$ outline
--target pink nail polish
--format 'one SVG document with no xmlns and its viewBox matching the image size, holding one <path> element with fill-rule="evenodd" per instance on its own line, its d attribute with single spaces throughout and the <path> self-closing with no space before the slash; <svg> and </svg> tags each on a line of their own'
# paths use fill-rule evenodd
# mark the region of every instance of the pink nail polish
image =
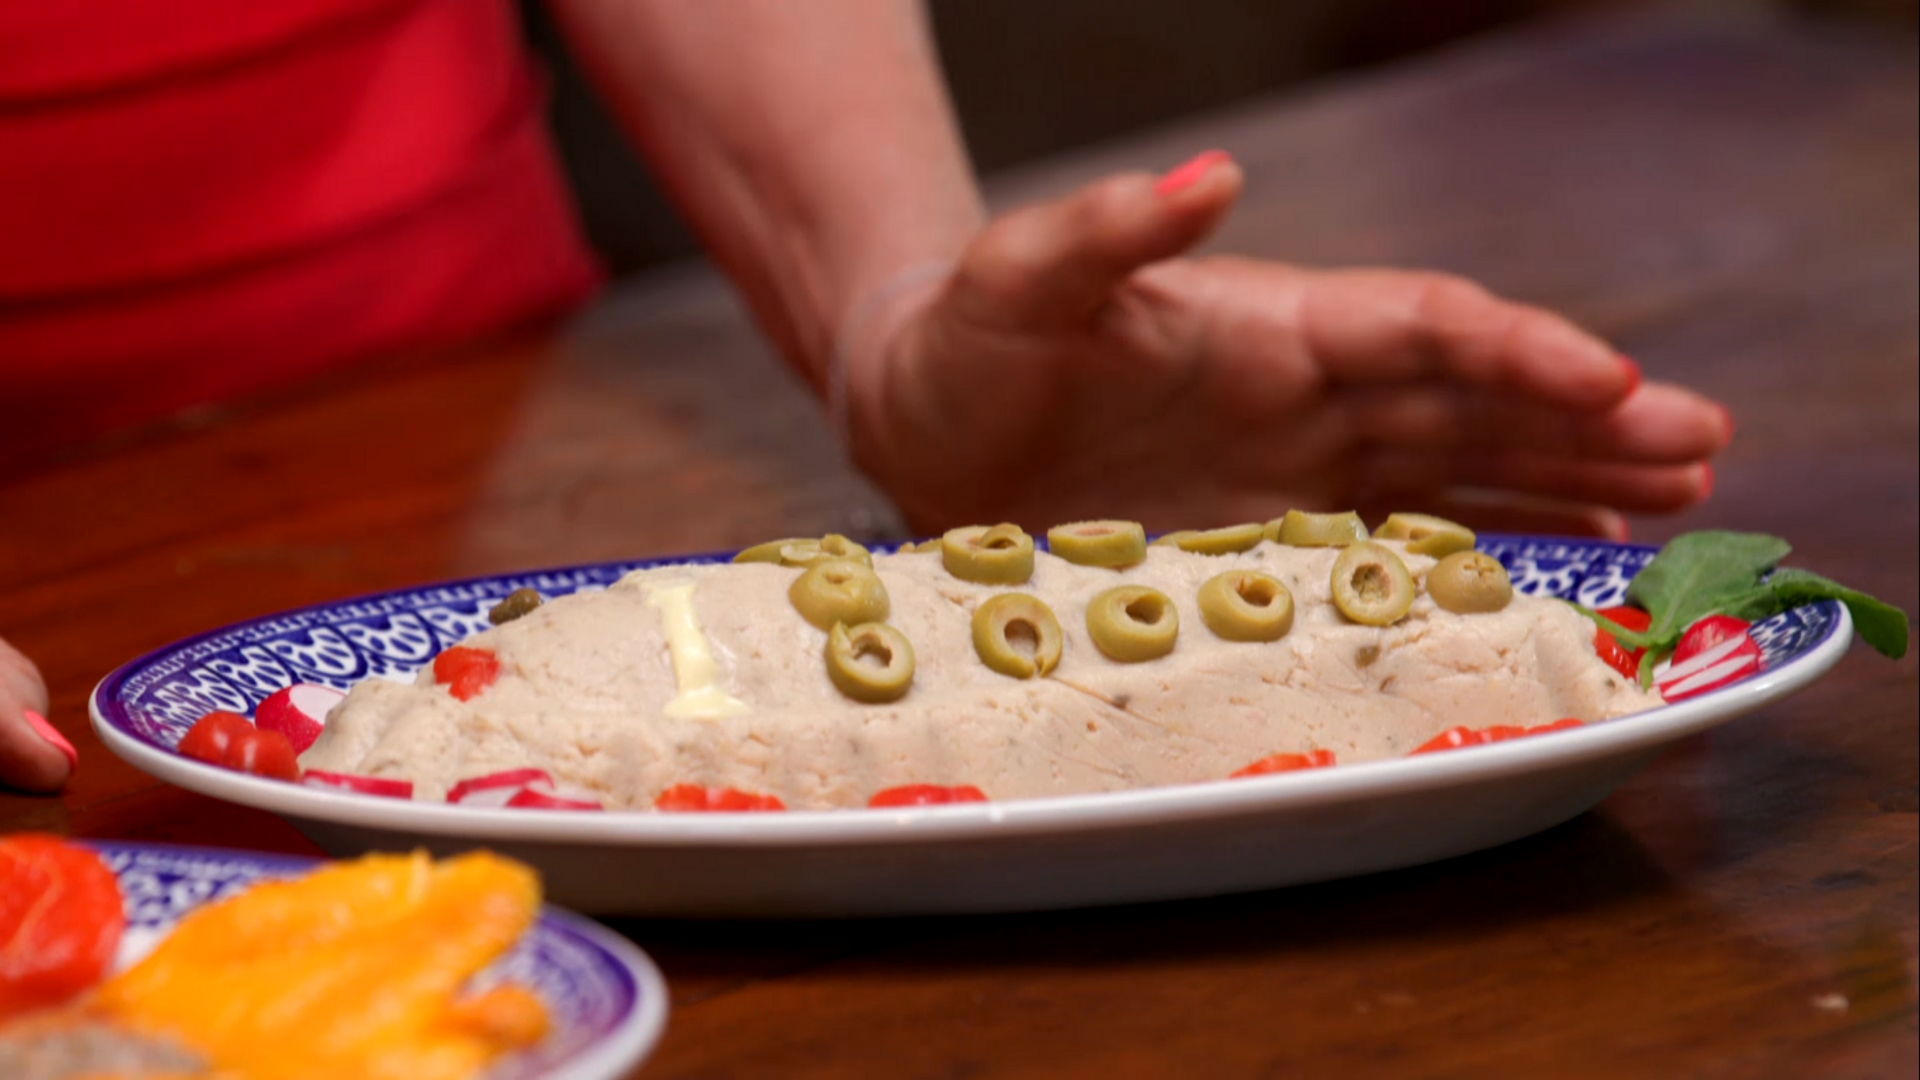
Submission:
<svg viewBox="0 0 1920 1080">
<path fill-rule="evenodd" d="M 1155 193 L 1162 197 L 1170 196 L 1193 185 L 1216 165 L 1231 160 L 1230 155 L 1222 150 L 1210 150 L 1199 154 L 1164 174 L 1155 184 Z"/>
<path fill-rule="evenodd" d="M 1712 495 L 1715 484 L 1715 472 L 1711 463 L 1703 463 L 1699 498 L 1703 501 Z"/>
<path fill-rule="evenodd" d="M 1736 430 L 1736 424 L 1734 416 L 1730 409 L 1724 405 L 1718 406 L 1724 431 L 1724 443 L 1731 443 Z"/>
<path fill-rule="evenodd" d="M 1628 388 L 1625 396 L 1630 396 L 1638 390 L 1644 381 L 1641 366 L 1629 357 L 1621 356 L 1620 360 L 1628 375 Z"/>
<path fill-rule="evenodd" d="M 68 761 L 70 770 L 77 769 L 78 761 L 78 754 L 75 748 L 46 718 L 31 710 L 22 712 L 30 727 L 42 738 L 62 753 Z"/>
</svg>

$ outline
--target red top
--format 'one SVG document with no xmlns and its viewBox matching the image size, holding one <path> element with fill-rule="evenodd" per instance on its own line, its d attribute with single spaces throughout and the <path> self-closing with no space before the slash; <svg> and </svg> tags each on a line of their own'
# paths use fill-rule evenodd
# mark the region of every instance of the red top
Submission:
<svg viewBox="0 0 1920 1080">
<path fill-rule="evenodd" d="M 588 296 L 598 279 L 541 120 L 541 96 L 508 0 L 66 0 L 52 2 L 0 2 L 0 461 L 185 407 L 284 382 L 384 350 L 451 342 L 560 311 Z"/>
</svg>

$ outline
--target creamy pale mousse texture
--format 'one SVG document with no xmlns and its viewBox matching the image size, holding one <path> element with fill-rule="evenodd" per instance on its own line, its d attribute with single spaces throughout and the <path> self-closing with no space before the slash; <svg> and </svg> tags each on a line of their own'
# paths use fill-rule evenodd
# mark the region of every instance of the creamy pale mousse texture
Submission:
<svg viewBox="0 0 1920 1080">
<path fill-rule="evenodd" d="M 459 701 L 424 670 L 417 685 L 367 680 L 335 708 L 303 767 L 414 780 L 414 798 L 437 801 L 460 779 L 532 766 L 617 808 L 647 808 L 672 785 L 691 783 L 773 794 L 795 809 L 863 806 L 875 791 L 906 784 L 975 785 L 995 800 L 1107 791 L 1220 779 L 1269 754 L 1331 750 L 1342 764 L 1403 755 L 1449 727 L 1607 719 L 1660 705 L 1594 655 L 1592 624 L 1564 603 L 1518 595 L 1497 613 L 1456 614 L 1438 607 L 1424 586 L 1435 561 L 1389 540 L 1421 588 L 1406 617 L 1384 628 L 1353 623 L 1331 602 L 1330 575 L 1342 549 L 1261 544 L 1248 552 L 1211 556 L 1158 545 L 1126 571 L 1077 565 L 1040 551 L 1030 581 L 1011 587 L 971 584 L 948 573 L 938 552 L 877 555 L 871 562 L 891 601 L 886 622 L 910 640 L 916 663 L 911 688 L 896 701 L 868 704 L 853 700 L 831 681 L 823 658 L 829 635 L 803 618 L 788 596 L 800 569 L 768 562 L 638 570 L 606 590 L 561 597 L 463 643 L 498 655 L 499 679 L 469 701 Z M 973 644 L 972 615 L 982 602 L 1007 591 L 1032 594 L 1050 606 L 1064 635 L 1063 657 L 1048 676 L 1018 680 L 986 667 Z M 1180 631 L 1171 654 L 1141 662 L 1114 663 L 1090 639 L 1085 615 L 1095 595 L 1120 584 L 1150 586 L 1174 600 Z M 1295 625 L 1278 642 L 1228 642 L 1209 630 L 1196 599 L 1203 582 L 1232 568 L 1265 571 L 1292 590 Z"/>
</svg>

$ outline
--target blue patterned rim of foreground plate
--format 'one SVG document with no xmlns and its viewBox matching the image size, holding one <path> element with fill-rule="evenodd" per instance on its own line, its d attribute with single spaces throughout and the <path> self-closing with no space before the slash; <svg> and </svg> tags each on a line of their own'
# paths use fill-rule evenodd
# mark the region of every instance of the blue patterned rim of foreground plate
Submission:
<svg viewBox="0 0 1920 1080">
<path fill-rule="evenodd" d="M 618 1076 L 634 1066 L 658 1036 L 666 1008 L 658 975 L 641 953 L 587 919 L 548 907 L 511 951 L 473 980 L 475 990 L 511 980 L 535 992 L 547 1008 L 552 1030 L 536 1049 L 509 1058 L 488 1074 L 489 1080 L 530 1080 L 540 1076 Z M 321 860 L 223 849 L 87 840 L 117 876 L 128 925 L 117 962 L 122 966 L 137 960 L 194 909 L 238 892 L 263 879 L 296 876 L 319 864 Z"/>
<path fill-rule="evenodd" d="M 296 682 L 345 689 L 369 676 L 406 679 L 443 649 L 488 627 L 487 610 L 515 589 L 530 587 L 549 597 L 605 588 L 637 568 L 726 562 L 731 552 L 653 560 L 607 563 L 465 580 L 388 592 L 296 610 L 243 623 L 181 641 L 123 665 L 104 680 L 95 699 L 104 722 L 158 749 L 171 751 L 188 728 L 209 711 L 226 710 L 249 716 L 267 695 Z M 1528 594 L 1564 598 L 1595 609 L 1623 603 L 1628 581 L 1658 553 L 1655 547 L 1536 536 L 1484 535 L 1478 546 L 1506 565 L 1517 589 Z M 1763 654 L 1763 673 L 1811 652 L 1842 626 L 1838 602 L 1823 601 L 1774 616 L 1752 627 Z"/>
</svg>

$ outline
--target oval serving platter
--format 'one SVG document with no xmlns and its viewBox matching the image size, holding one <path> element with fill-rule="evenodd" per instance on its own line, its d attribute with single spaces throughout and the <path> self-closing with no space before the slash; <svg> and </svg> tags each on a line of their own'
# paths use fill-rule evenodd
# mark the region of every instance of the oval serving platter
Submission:
<svg viewBox="0 0 1920 1080">
<path fill-rule="evenodd" d="M 1848 649 L 1853 626 L 1843 605 L 1827 600 L 1775 616 L 1751 628 L 1764 656 L 1761 670 L 1737 683 L 1643 713 L 1553 734 L 1472 749 L 1236 780 L 1092 795 L 904 809 L 707 815 L 486 809 L 358 796 L 262 779 L 183 758 L 173 748 L 193 722 L 215 708 L 249 715 L 266 695 L 297 681 L 344 689 L 366 677 L 407 678 L 441 650 L 486 627 L 488 608 L 515 589 L 530 586 L 550 596 L 606 587 L 636 568 L 725 561 L 725 553 L 476 578 L 349 599 L 243 622 L 178 642 L 123 665 L 103 679 L 90 698 L 94 729 L 115 753 L 149 774 L 196 792 L 278 813 L 334 855 L 423 847 L 442 855 L 485 845 L 538 867 L 554 902 L 595 914 L 710 916 L 834 916 L 1015 911 L 1203 896 L 1283 886 L 1408 866 L 1495 846 L 1555 826 L 1589 809 L 1670 743 L 1790 695 L 1830 669 Z M 1628 582 L 1657 552 L 1653 547 L 1545 537 L 1487 535 L 1478 545 L 1507 566 L 1519 591 L 1603 607 L 1622 602 Z"/>
<path fill-rule="evenodd" d="M 539 1046 L 506 1059 L 486 1074 L 488 1080 L 609 1080 L 626 1075 L 649 1054 L 664 1029 L 668 1008 L 667 989 L 659 971 L 648 957 L 622 937 L 586 919 L 548 906 L 515 947 L 474 979 L 476 988 L 511 979 L 533 991 L 546 1007 L 552 1028 Z M 127 924 L 112 970 L 122 970 L 146 955 L 174 926 L 194 911 L 266 879 L 296 876 L 318 865 L 321 860 L 227 849 L 84 839 L 118 878 Z"/>
</svg>

